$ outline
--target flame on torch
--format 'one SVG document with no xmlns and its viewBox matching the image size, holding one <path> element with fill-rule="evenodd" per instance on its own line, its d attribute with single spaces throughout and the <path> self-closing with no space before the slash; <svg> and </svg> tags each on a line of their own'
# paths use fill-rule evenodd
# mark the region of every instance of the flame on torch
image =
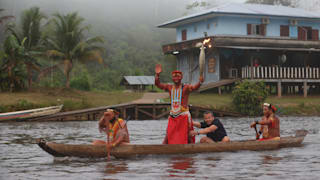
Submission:
<svg viewBox="0 0 320 180">
<path fill-rule="evenodd" d="M 206 38 L 208 39 L 204 39 L 202 42 L 198 42 L 195 46 L 196 47 L 200 47 L 198 48 L 202 47 L 205 47 L 207 45 L 208 48 L 211 48 L 212 46 L 213 45 L 209 42 L 211 42 L 211 38 Z"/>
<path fill-rule="evenodd" d="M 211 39 L 209 37 L 208 39 L 204 39 L 203 41 L 203 45 L 205 45 L 210 42 Z"/>
<path fill-rule="evenodd" d="M 212 40 L 209 38 L 203 40 L 203 43 L 204 47 L 207 43 L 208 47 L 209 48 L 213 47 L 212 46 L 210 42 Z"/>
</svg>

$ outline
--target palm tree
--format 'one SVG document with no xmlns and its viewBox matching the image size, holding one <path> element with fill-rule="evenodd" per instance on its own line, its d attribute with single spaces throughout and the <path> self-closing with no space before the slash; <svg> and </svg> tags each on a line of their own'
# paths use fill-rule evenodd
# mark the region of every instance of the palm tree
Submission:
<svg viewBox="0 0 320 180">
<path fill-rule="evenodd" d="M 41 36 L 41 23 L 43 19 L 46 19 L 46 16 L 42 13 L 40 11 L 39 7 L 33 7 L 29 9 L 24 11 L 21 18 L 22 26 L 22 30 L 21 32 L 16 29 L 14 24 L 9 25 L 7 29 L 16 38 L 19 43 L 24 46 L 24 52 L 25 50 L 24 59 L 24 63 L 26 66 L 28 77 L 28 87 L 31 88 L 32 84 L 32 80 L 33 70 L 39 71 L 39 65 L 35 57 L 36 55 L 40 55 L 42 53 L 39 51 L 43 50 L 43 42 Z M 24 43 L 22 44 L 22 39 L 25 39 Z"/>
<path fill-rule="evenodd" d="M 94 60 L 100 62 L 98 63 L 103 63 L 102 54 L 104 50 L 99 46 L 95 44 L 99 43 L 103 43 L 104 41 L 102 37 L 98 36 L 86 39 L 84 33 L 89 30 L 89 26 L 82 26 L 84 19 L 75 12 L 65 15 L 55 14 L 53 19 L 54 29 L 52 38 L 48 38 L 47 41 L 51 49 L 47 51 L 47 55 L 50 57 L 60 61 L 64 68 L 63 72 L 66 78 L 66 88 L 70 88 L 70 74 L 72 70 L 74 61 L 78 61 L 84 63 L 90 60 Z"/>
<path fill-rule="evenodd" d="M 22 35 L 23 37 L 27 37 L 25 45 L 26 49 L 31 50 L 40 49 L 42 44 L 41 39 L 41 21 L 47 18 L 40 10 L 39 7 L 33 7 L 29 9 L 24 11 L 22 15 Z"/>
<path fill-rule="evenodd" d="M 11 34 L 5 39 L 4 44 L 4 53 L 2 58 L 1 73 L 1 78 L 2 76 L 0 83 L 1 87 L 0 88 L 6 90 L 6 89 L 11 91 L 11 92 L 16 89 L 20 89 L 24 87 L 24 77 L 23 64 L 24 66 L 23 60 L 24 58 L 28 58 L 28 56 L 25 52 L 24 44 L 26 39 L 25 37 L 22 41 L 20 41 L 13 35 Z M 7 73 L 2 73 L 5 72 Z"/>
</svg>

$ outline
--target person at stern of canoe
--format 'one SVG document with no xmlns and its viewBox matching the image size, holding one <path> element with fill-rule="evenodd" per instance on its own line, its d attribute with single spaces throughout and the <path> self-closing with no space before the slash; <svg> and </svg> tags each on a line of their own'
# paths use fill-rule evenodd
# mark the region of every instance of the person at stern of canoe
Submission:
<svg viewBox="0 0 320 180">
<path fill-rule="evenodd" d="M 204 122 L 193 122 L 193 126 L 197 127 L 198 128 L 202 128 L 201 130 L 197 131 L 191 131 L 190 134 L 191 135 L 193 136 L 202 134 L 206 134 L 206 137 L 202 137 L 200 141 L 200 143 L 205 143 L 224 142 L 230 142 L 230 138 L 228 137 L 225 129 L 223 125 L 220 121 L 220 120 L 214 117 L 212 112 L 209 111 L 204 113 Z"/>
<path fill-rule="evenodd" d="M 119 113 L 116 111 L 112 109 L 107 109 L 102 116 L 99 121 L 99 131 L 101 132 L 105 132 L 107 135 L 107 141 L 99 140 L 95 140 L 92 145 L 106 145 L 109 152 L 112 148 L 117 146 L 121 144 L 126 144 L 130 143 L 128 130 L 127 127 L 126 122 L 122 119 L 118 117 Z"/>
<path fill-rule="evenodd" d="M 188 106 L 188 97 L 191 92 L 196 90 L 200 87 L 204 80 L 203 76 L 199 76 L 199 81 L 197 84 L 193 85 L 186 84 L 182 84 L 181 81 L 183 77 L 183 73 L 177 70 L 172 72 L 172 80 L 174 84 L 164 84 L 160 83 L 160 73 L 162 72 L 162 68 L 160 64 L 157 64 L 155 70 L 156 75 L 155 76 L 155 85 L 159 88 L 164 90 L 168 92 L 170 96 L 171 102 L 171 107 L 165 139 L 163 140 L 163 144 L 186 144 L 195 142 L 195 138 L 190 136 L 189 135 L 190 130 L 193 130 L 192 121 Z"/>
<path fill-rule="evenodd" d="M 263 106 L 263 113 L 264 115 L 260 121 L 256 121 L 251 123 L 250 127 L 255 129 L 257 124 L 261 125 L 259 132 L 256 133 L 256 139 L 261 140 L 259 141 L 268 140 L 279 140 L 280 138 L 280 125 L 279 118 L 275 115 L 276 109 L 276 107 L 268 103 L 264 103 Z M 262 138 L 260 139 L 259 139 L 261 134 L 262 134 Z"/>
</svg>

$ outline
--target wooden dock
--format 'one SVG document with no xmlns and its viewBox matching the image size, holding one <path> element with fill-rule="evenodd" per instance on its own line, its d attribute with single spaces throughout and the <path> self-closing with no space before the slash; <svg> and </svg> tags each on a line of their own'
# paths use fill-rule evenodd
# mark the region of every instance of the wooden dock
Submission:
<svg viewBox="0 0 320 180">
<path fill-rule="evenodd" d="M 169 113 L 170 107 L 170 103 L 127 103 L 121 104 L 87 109 L 65 112 L 59 113 L 49 116 L 30 119 L 27 121 L 66 121 L 81 120 L 85 121 L 90 120 L 98 120 L 106 109 L 111 108 L 115 109 L 120 112 L 120 117 L 125 119 L 136 120 L 144 120 L 163 119 L 167 119 Z M 220 117 L 225 116 L 237 117 L 241 117 L 242 115 L 238 113 L 224 111 L 212 109 L 212 108 L 196 106 L 190 106 L 190 111 L 193 118 L 202 118 L 203 112 L 208 111 L 212 111 L 216 117 Z"/>
</svg>

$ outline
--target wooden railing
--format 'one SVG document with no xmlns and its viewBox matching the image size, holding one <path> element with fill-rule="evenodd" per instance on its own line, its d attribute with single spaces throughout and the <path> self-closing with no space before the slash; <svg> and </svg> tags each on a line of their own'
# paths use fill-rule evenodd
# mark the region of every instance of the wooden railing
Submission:
<svg viewBox="0 0 320 180">
<path fill-rule="evenodd" d="M 317 67 L 281 67 L 275 66 L 271 67 L 265 66 L 254 67 L 246 66 L 247 67 L 242 67 L 241 75 L 244 79 L 248 78 L 261 79 L 320 79 L 320 69 Z"/>
</svg>

